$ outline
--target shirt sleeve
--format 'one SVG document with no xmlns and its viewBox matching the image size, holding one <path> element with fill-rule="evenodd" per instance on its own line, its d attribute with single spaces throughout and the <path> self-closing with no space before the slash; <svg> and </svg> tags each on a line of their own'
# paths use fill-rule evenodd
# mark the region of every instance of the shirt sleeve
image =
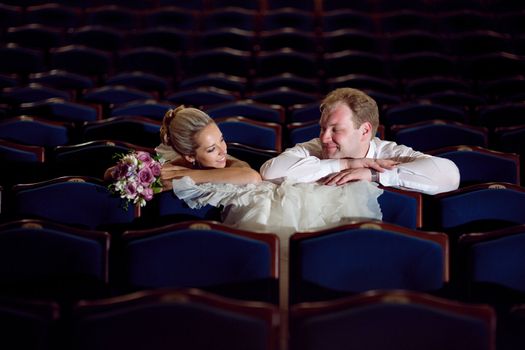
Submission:
<svg viewBox="0 0 525 350">
<path fill-rule="evenodd" d="M 454 190 L 459 187 L 460 177 L 459 170 L 454 162 L 444 158 L 431 156 L 414 150 L 412 148 L 394 143 L 395 142 L 380 141 L 376 149 L 376 153 L 374 157 L 380 159 L 393 159 L 402 162 L 395 169 L 383 171 L 380 175 L 379 183 L 385 186 L 389 186 L 416 191 L 431 195 Z"/>
<path fill-rule="evenodd" d="M 260 170 L 261 175 L 264 180 L 270 180 L 274 182 L 281 182 L 285 179 L 291 180 L 295 182 L 314 182 L 330 174 L 341 170 L 340 164 L 340 160 L 336 159 L 321 159 L 320 144 L 318 138 L 308 142 L 298 144 L 292 148 L 286 150 L 278 156 L 267 161 L 263 164 Z"/>
</svg>

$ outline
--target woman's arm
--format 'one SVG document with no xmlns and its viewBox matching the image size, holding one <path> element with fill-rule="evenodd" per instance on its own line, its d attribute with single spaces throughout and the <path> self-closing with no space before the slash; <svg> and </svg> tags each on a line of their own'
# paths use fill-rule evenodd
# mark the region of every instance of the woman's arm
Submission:
<svg viewBox="0 0 525 350">
<path fill-rule="evenodd" d="M 196 184 L 208 182 L 215 183 L 224 183 L 241 184 L 256 183 L 261 181 L 261 177 L 259 173 L 250 167 L 247 163 L 231 157 L 231 164 L 224 168 L 210 169 L 191 169 L 177 164 L 169 163 L 164 164 L 161 171 L 161 178 L 163 185 L 163 190 L 172 190 L 172 185 L 171 183 L 173 179 L 189 176 Z"/>
</svg>

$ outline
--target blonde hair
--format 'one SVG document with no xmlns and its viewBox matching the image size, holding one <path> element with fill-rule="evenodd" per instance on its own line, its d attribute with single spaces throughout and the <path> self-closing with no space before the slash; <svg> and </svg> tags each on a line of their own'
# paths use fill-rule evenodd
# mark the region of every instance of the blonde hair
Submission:
<svg viewBox="0 0 525 350">
<path fill-rule="evenodd" d="M 216 122 L 204 112 L 195 108 L 187 108 L 183 106 L 180 106 L 175 109 L 168 110 L 165 114 L 160 131 L 160 135 L 162 143 L 171 146 L 175 151 L 181 155 L 194 155 L 199 145 L 195 142 L 195 135 L 205 127 Z"/>
<path fill-rule="evenodd" d="M 372 126 L 372 135 L 376 134 L 379 124 L 379 113 L 377 103 L 372 98 L 362 91 L 351 88 L 338 88 L 327 95 L 322 102 L 320 106 L 320 110 L 322 115 L 330 112 L 338 105 L 342 103 L 348 106 L 353 113 L 354 117 L 353 120 L 355 129 L 366 122 L 370 122 Z"/>
</svg>

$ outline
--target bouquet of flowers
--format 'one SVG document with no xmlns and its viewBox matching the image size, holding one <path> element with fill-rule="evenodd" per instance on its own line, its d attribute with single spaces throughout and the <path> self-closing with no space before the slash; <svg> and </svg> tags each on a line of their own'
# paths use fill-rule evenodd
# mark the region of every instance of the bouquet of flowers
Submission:
<svg viewBox="0 0 525 350">
<path fill-rule="evenodd" d="M 120 195 L 120 197 L 126 200 L 125 207 L 130 203 L 137 204 L 142 207 L 146 205 L 146 202 L 151 200 L 154 194 L 162 191 L 162 185 L 160 180 L 161 168 L 162 165 L 158 157 L 152 157 L 148 152 L 138 151 L 132 151 L 127 154 L 119 155 L 119 160 L 112 172 L 112 178 L 116 181 L 109 186 L 110 191 Z"/>
</svg>

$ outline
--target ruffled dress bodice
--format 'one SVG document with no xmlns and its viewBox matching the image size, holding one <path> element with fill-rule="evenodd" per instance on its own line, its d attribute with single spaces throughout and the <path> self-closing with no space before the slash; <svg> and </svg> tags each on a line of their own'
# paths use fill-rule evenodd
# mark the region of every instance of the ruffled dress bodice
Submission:
<svg viewBox="0 0 525 350">
<path fill-rule="evenodd" d="M 352 182 L 339 186 L 328 186 L 315 183 L 292 183 L 286 182 L 278 184 L 266 181 L 254 184 L 239 185 L 210 183 L 196 184 L 188 176 L 173 181 L 173 188 L 176 196 L 187 203 L 190 208 L 199 208 L 208 204 L 216 207 L 223 206 L 223 223 L 241 229 L 253 231 L 275 233 L 282 239 L 288 239 L 291 234 L 298 231 L 310 231 L 320 229 L 339 224 L 347 219 L 356 218 L 382 219 L 382 214 L 377 199 L 382 192 L 376 184 L 365 181 Z"/>
</svg>

